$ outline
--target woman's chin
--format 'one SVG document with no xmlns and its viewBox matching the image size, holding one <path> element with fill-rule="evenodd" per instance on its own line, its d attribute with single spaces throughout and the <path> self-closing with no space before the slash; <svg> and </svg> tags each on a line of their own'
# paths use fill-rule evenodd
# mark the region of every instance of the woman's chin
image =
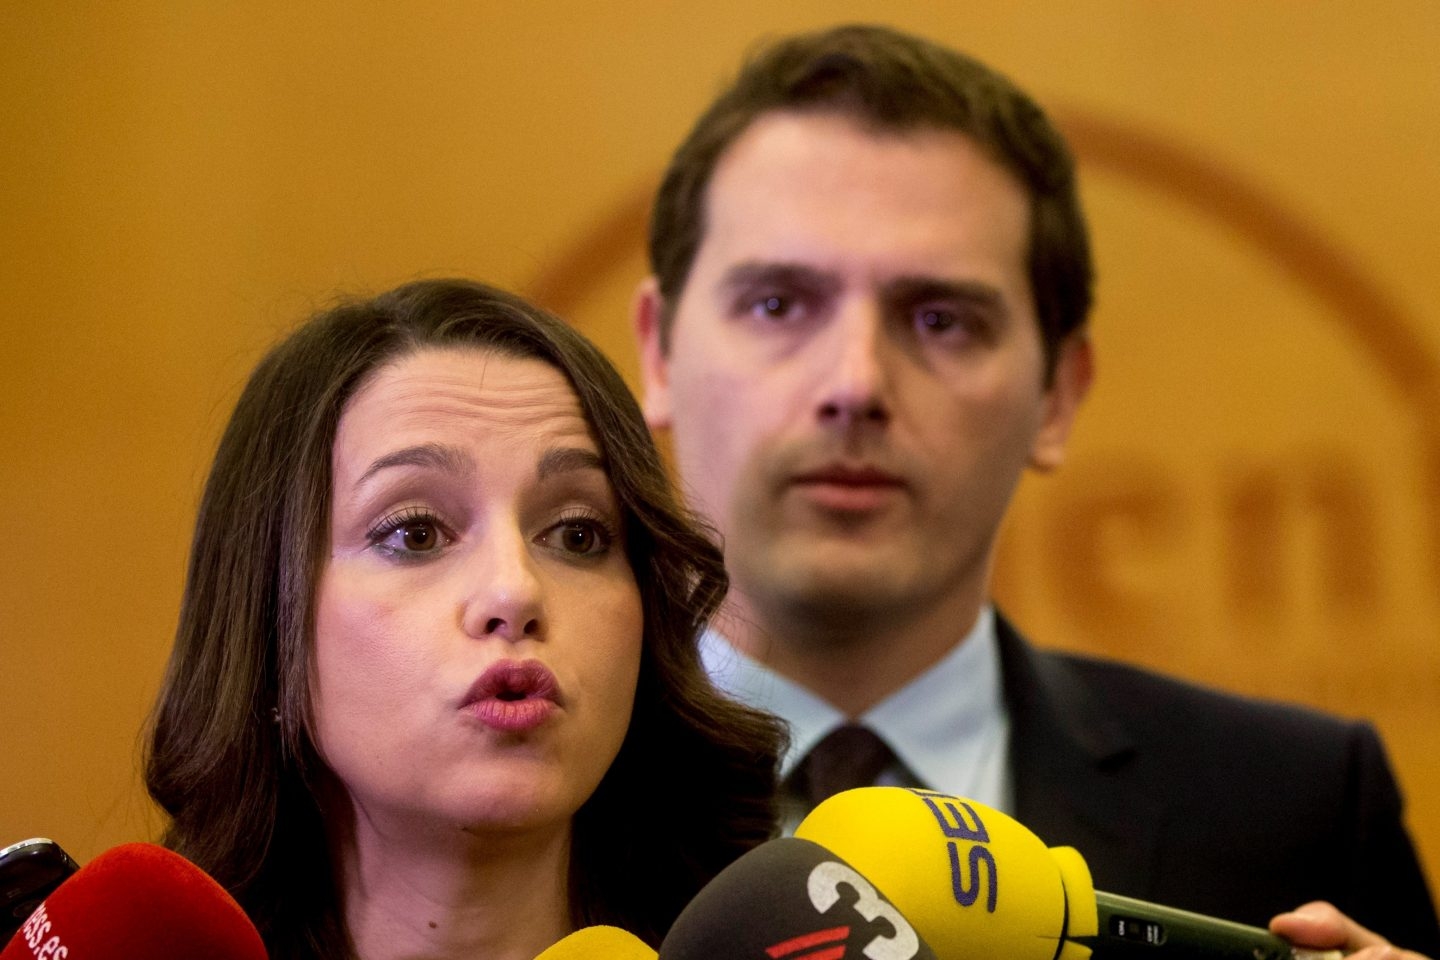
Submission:
<svg viewBox="0 0 1440 960">
<path fill-rule="evenodd" d="M 567 827 L 582 801 L 564 792 L 551 789 L 524 788 L 511 785 L 504 789 L 468 797 L 455 805 L 452 821 L 458 823 L 465 832 L 477 836 L 518 835 Z"/>
</svg>

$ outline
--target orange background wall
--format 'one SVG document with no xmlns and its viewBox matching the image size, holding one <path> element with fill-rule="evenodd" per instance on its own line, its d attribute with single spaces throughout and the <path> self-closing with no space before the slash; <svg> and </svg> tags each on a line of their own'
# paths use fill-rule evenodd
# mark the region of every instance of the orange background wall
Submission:
<svg viewBox="0 0 1440 960">
<path fill-rule="evenodd" d="M 634 375 L 625 317 L 629 291 L 644 270 L 639 244 L 645 199 L 668 152 L 756 37 L 847 19 L 885 20 L 957 45 L 1006 70 L 1053 110 L 1080 152 L 1101 271 L 1095 330 L 1101 376 L 1065 472 L 1025 486 L 1007 535 L 998 590 L 1009 612 L 1046 644 L 1111 652 L 1230 687 L 1374 719 L 1390 743 L 1431 875 L 1440 879 L 1440 433 L 1440 69 L 1440 6 L 1429 0 L 1344 4 L 1222 0 L 926 3 L 794 2 L 479 3 L 208 4 L 7 3 L 0 12 L 0 494 L 7 516 L 0 575 L 0 845 L 38 833 L 56 838 L 81 860 L 123 840 L 154 837 L 160 823 L 138 783 L 138 736 L 171 640 L 191 520 L 209 456 L 241 382 L 266 344 L 337 291 L 373 291 L 419 275 L 468 274 L 526 291 L 563 310 Z M 1304 784 L 1241 784 L 1236 789 L 1304 790 Z"/>
</svg>

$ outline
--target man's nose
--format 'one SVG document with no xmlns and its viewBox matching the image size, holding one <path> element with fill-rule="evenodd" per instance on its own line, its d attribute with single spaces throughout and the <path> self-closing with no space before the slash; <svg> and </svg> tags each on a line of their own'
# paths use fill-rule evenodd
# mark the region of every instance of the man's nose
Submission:
<svg viewBox="0 0 1440 960">
<path fill-rule="evenodd" d="M 462 612 L 462 627 L 468 635 L 478 639 L 497 638 L 512 642 L 528 639 L 543 640 L 546 628 L 543 612 L 543 585 L 527 540 L 518 529 L 508 531 L 489 531 L 465 565 L 465 590 Z"/>
<path fill-rule="evenodd" d="M 857 426 L 865 423 L 882 424 L 889 421 L 888 374 L 890 345 L 887 341 L 882 311 L 874 303 L 861 302 L 845 306 L 827 331 L 831 342 L 820 361 L 825 365 L 819 374 L 821 386 L 818 397 L 817 414 L 821 422 L 843 427 Z"/>
</svg>

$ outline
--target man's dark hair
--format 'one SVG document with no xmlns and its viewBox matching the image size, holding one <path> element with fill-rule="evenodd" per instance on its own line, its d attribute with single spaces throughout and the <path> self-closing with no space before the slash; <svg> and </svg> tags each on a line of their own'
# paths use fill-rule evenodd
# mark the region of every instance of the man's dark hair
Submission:
<svg viewBox="0 0 1440 960">
<path fill-rule="evenodd" d="M 375 298 L 345 303 L 302 325 L 261 361 L 238 401 L 218 449 L 200 505 L 175 643 L 152 722 L 146 776 L 150 794 L 171 817 L 165 842 L 212 875 L 232 893 L 256 923 L 274 960 L 352 957 L 323 813 L 338 784 L 316 752 L 310 703 L 315 591 L 327 551 L 332 447 L 345 404 L 376 370 L 420 349 L 478 349 L 544 361 L 565 375 L 580 402 L 624 516 L 626 553 L 639 589 L 644 617 L 640 671 L 630 724 L 616 760 L 573 821 L 569 892 L 573 923 L 621 925 L 656 946 L 677 913 L 714 874 L 772 833 L 775 771 L 784 736 L 776 720 L 724 698 L 711 686 L 698 657 L 697 638 L 723 597 L 727 582 L 720 550 L 677 500 L 635 400 L 614 368 L 597 349 L 563 322 L 508 293 L 462 280 L 415 282 Z"/>
<path fill-rule="evenodd" d="M 653 206 L 649 244 L 650 261 L 663 301 L 661 343 L 668 347 L 669 326 L 704 235 L 708 187 L 720 158 L 758 117 L 773 112 L 841 114 L 880 134 L 905 133 L 923 129 L 954 130 L 972 139 L 1020 182 L 1031 200 L 1028 272 L 1047 359 L 1047 371 L 1052 371 L 1060 342 L 1084 324 L 1090 307 L 1093 270 L 1087 229 L 1079 202 L 1073 158 L 1063 140 L 1034 101 L 1002 75 L 974 59 L 924 39 L 881 26 L 849 25 L 784 39 L 761 50 L 696 123 L 671 160 Z"/>
</svg>

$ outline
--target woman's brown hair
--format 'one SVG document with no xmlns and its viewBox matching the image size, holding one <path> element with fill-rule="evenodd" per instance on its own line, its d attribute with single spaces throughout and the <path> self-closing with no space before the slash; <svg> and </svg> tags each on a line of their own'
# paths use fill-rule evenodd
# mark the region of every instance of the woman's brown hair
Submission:
<svg viewBox="0 0 1440 960">
<path fill-rule="evenodd" d="M 641 594 L 644 616 L 643 652 L 632 720 L 618 757 L 575 819 L 570 874 L 572 916 L 576 927 L 599 923 L 619 925 L 655 945 L 686 902 L 722 867 L 773 832 L 775 762 L 784 739 L 777 721 L 724 698 L 709 684 L 695 642 L 728 587 L 721 555 L 695 518 L 679 505 L 635 400 L 613 366 L 569 326 L 511 294 L 469 281 L 426 279 L 367 300 L 347 302 L 313 318 L 273 349 L 253 372 L 222 437 L 200 504 L 175 643 L 152 720 L 146 775 L 149 792 L 171 817 L 165 843 L 213 875 L 250 913 L 274 959 L 352 956 L 318 797 L 328 775 L 312 744 L 308 686 L 315 586 L 325 557 L 334 437 L 346 401 L 374 370 L 420 348 L 470 347 L 548 362 L 566 376 L 578 396 L 625 517 L 627 554 Z"/>
</svg>

